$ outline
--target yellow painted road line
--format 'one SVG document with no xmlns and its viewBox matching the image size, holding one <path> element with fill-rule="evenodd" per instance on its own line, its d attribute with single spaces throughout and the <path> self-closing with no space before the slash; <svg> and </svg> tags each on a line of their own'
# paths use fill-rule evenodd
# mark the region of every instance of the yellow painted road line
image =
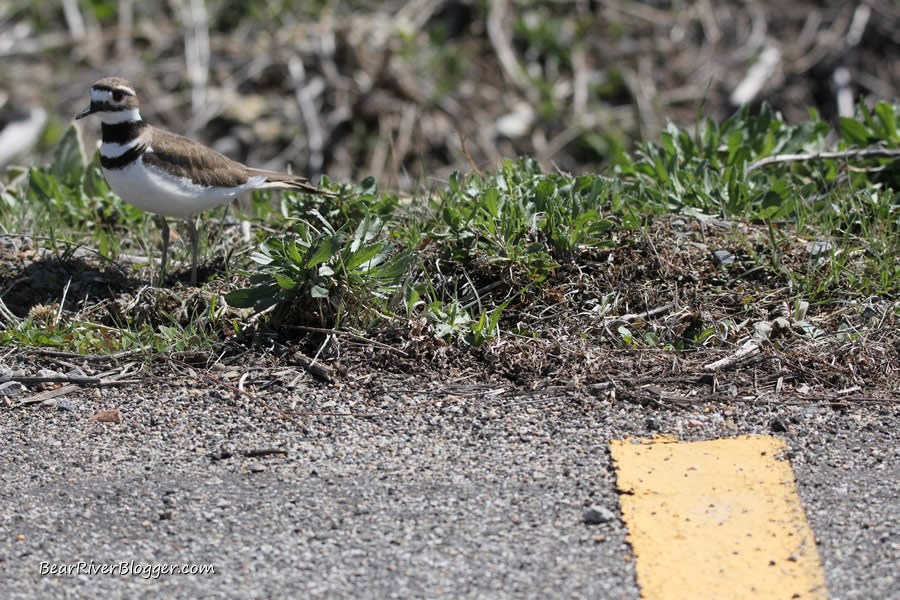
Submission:
<svg viewBox="0 0 900 600">
<path fill-rule="evenodd" d="M 637 580 L 643 600 L 784 599 L 827 599 L 824 575 L 811 529 L 807 523 L 783 441 L 774 437 L 744 437 L 681 444 L 669 438 L 611 441 L 611 453 L 616 466 L 621 508 L 636 561 Z"/>
</svg>

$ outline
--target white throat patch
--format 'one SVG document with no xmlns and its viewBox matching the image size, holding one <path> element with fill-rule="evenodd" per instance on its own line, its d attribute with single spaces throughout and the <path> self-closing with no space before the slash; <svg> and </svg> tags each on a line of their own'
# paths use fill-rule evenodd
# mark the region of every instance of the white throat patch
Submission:
<svg viewBox="0 0 900 600">
<path fill-rule="evenodd" d="M 115 111 L 99 111 L 95 113 L 101 120 L 105 124 L 111 125 L 128 122 L 134 122 L 142 120 L 139 110 L 140 109 L 134 108 Z"/>
<path fill-rule="evenodd" d="M 140 136 L 125 144 L 102 142 L 100 149 L 100 154 L 105 158 L 116 158 L 124 154 L 134 148 L 145 143 L 144 139 Z M 149 147 L 148 151 L 153 151 Z"/>
</svg>

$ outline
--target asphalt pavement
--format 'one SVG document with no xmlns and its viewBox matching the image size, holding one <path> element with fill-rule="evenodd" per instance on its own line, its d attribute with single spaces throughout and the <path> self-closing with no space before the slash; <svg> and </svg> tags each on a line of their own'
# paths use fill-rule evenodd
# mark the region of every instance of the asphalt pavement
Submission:
<svg viewBox="0 0 900 600">
<path fill-rule="evenodd" d="M 387 412 L 377 417 L 315 416 L 287 418 L 268 403 L 186 383 L 82 390 L 47 403 L 0 411 L 0 573 L 4 598 L 587 598 L 638 599 L 633 558 L 619 508 L 608 442 L 630 436 L 667 434 L 691 441 L 753 433 L 783 437 L 824 566 L 830 599 L 900 599 L 900 403 L 837 405 L 736 402 L 677 407 L 632 405 L 600 391 L 575 387 L 527 394 L 472 385 L 469 390 L 420 377 L 399 385 L 389 382 L 339 386 L 311 385 L 296 393 L 297 410 Z M 585 524 L 588 506 L 609 509 L 611 520 Z M 118 409 L 122 422 L 103 423 L 91 418 L 103 409 Z"/>
</svg>

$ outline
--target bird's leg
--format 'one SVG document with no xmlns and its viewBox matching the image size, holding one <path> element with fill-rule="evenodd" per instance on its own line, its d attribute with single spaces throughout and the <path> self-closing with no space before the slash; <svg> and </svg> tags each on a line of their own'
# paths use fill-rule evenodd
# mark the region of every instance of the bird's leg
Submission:
<svg viewBox="0 0 900 600">
<path fill-rule="evenodd" d="M 156 216 L 161 229 L 162 239 L 162 251 L 158 287 L 164 287 L 165 281 L 168 249 L 170 233 L 169 227 L 164 217 L 160 216 Z"/>
<path fill-rule="evenodd" d="M 196 286 L 198 277 L 199 234 L 196 225 L 194 221 L 195 217 L 189 217 L 186 221 L 191 240 L 192 248 L 192 260 L 191 281 L 191 285 Z"/>
</svg>

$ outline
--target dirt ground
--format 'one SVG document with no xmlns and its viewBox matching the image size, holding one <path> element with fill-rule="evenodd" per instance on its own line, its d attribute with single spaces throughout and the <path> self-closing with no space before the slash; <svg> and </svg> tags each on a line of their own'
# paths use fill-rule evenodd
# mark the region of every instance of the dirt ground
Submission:
<svg viewBox="0 0 900 600">
<path fill-rule="evenodd" d="M 237 364 L 260 352 L 269 368 L 296 366 L 314 355 L 328 372 L 312 373 L 332 382 L 371 377 L 376 373 L 499 382 L 524 390 L 588 386 L 623 400 L 673 407 L 709 401 L 758 401 L 763 398 L 789 402 L 879 402 L 895 396 L 900 383 L 900 336 L 890 300 L 877 297 L 849 302 L 832 292 L 821 302 L 811 292 L 793 289 L 786 273 L 818 268 L 822 278 L 831 272 L 810 255 L 808 240 L 790 236 L 791 225 L 782 225 L 779 234 L 788 236 L 778 269 L 759 263 L 758 253 L 766 253 L 769 232 L 764 226 L 735 222 L 668 217 L 652 219 L 645 228 L 620 230 L 612 247 L 597 249 L 576 264 L 562 264 L 546 282 L 540 295 L 526 293 L 503 312 L 500 337 L 480 347 L 457 338 L 441 339 L 423 322 L 371 332 L 369 342 L 345 333 L 277 325 L 257 330 L 248 312 L 231 309 L 220 319 L 222 346 L 213 352 L 176 356 L 177 363 L 149 352 L 145 370 L 130 376 L 177 377 L 188 365 L 205 369 Z M 7 291 L 3 301 L 16 316 L 37 315 L 63 330 L 68 322 L 91 321 L 98 327 L 119 327 L 127 318 L 128 328 L 177 324 L 189 328 L 213 297 L 235 285 L 220 278 L 199 289 L 176 282 L 168 289 L 148 288 L 140 270 L 126 271 L 100 262 L 95 254 L 83 249 L 63 257 L 35 247 L 27 238 L 11 238 L 1 256 L 9 271 L 0 281 Z M 482 295 L 482 302 L 523 286 L 516 273 L 487 268 L 471 273 L 473 289 L 501 279 L 506 284 Z M 54 354 L 10 349 L 9 353 L 32 367 L 54 368 Z M 716 252 L 730 255 L 731 265 L 717 265 Z M 264 384 L 270 394 L 284 384 L 276 379 Z M 244 323 L 242 335 L 234 336 L 234 321 Z M 455 274 L 444 270 L 445 283 L 452 287 Z M 197 384 L 216 386 L 200 377 Z"/>
</svg>

